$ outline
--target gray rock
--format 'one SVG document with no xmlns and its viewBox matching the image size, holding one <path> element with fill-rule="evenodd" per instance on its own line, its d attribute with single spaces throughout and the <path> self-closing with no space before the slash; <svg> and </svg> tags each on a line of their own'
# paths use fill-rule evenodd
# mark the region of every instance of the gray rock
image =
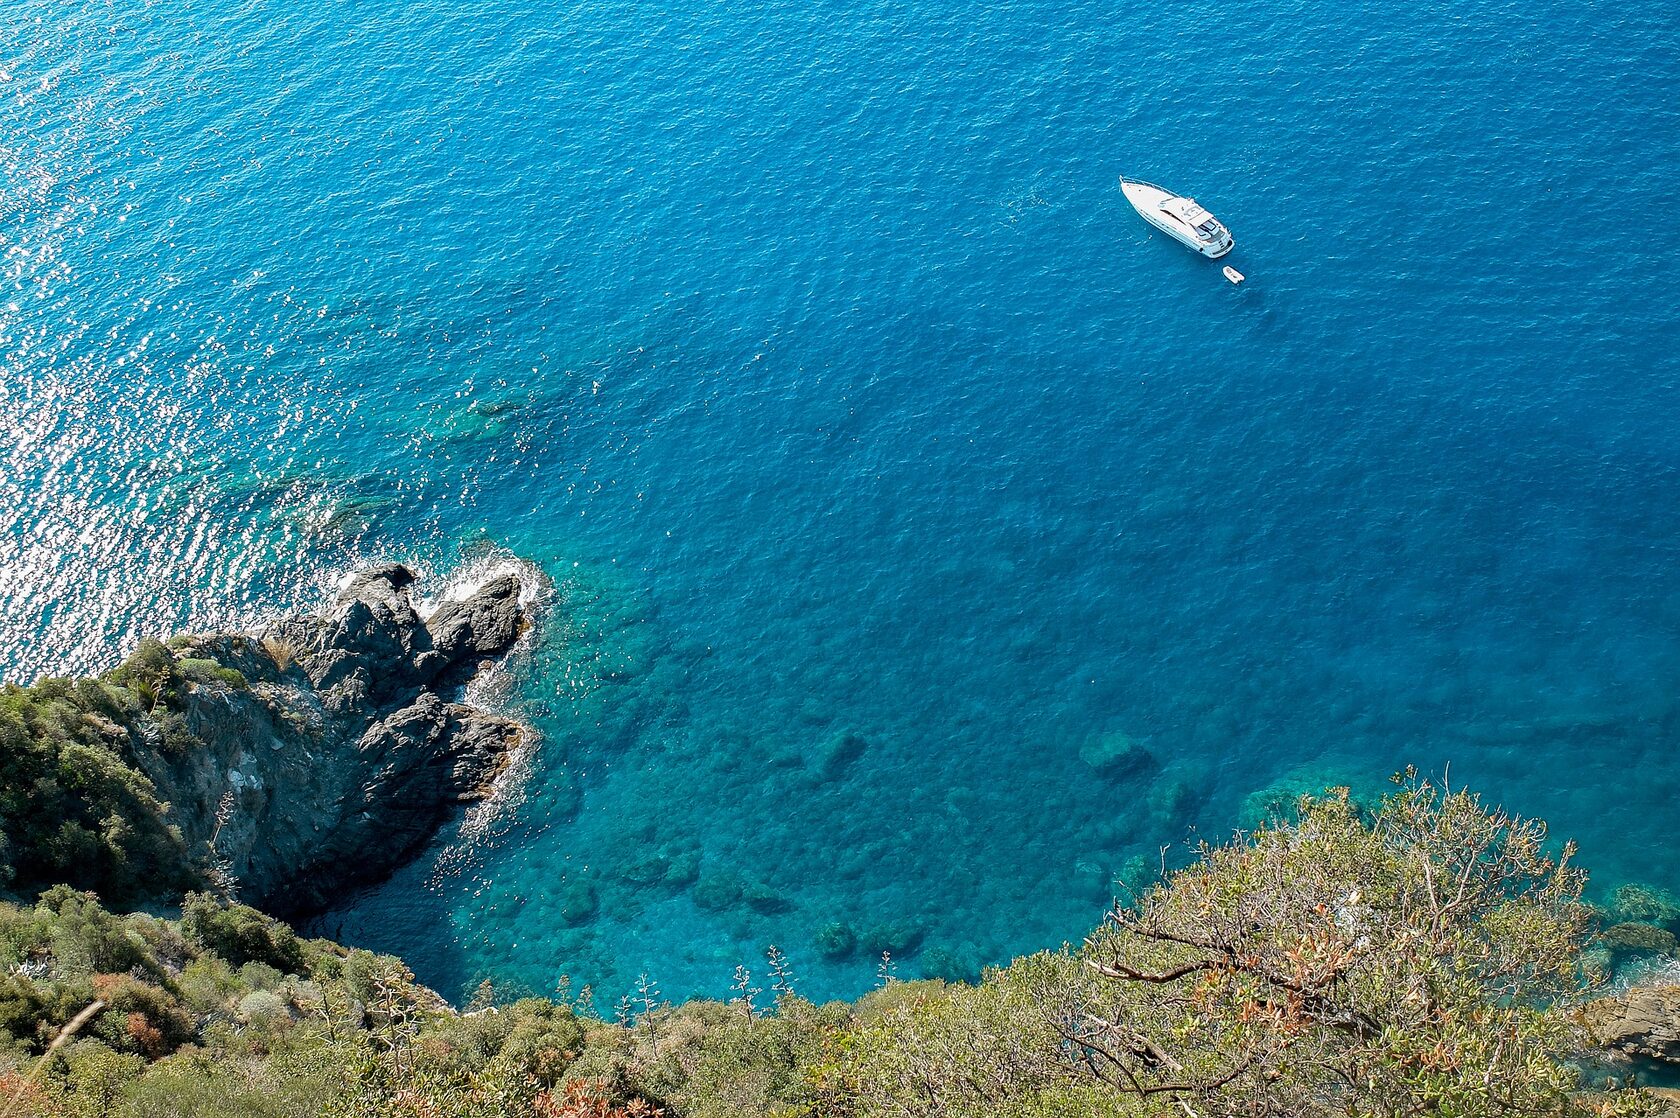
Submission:
<svg viewBox="0 0 1680 1118">
<path fill-rule="evenodd" d="M 466 600 L 438 610 L 441 637 L 419 618 L 408 593 L 415 576 L 405 566 L 387 565 L 359 573 L 326 616 L 300 614 L 278 621 L 256 637 L 213 633 L 176 642 L 176 657 L 213 659 L 244 674 L 246 689 L 207 683 L 187 686 L 180 700 L 180 717 L 203 748 L 168 752 L 150 743 L 159 735 L 137 734 L 130 751 L 170 805 L 170 818 L 203 865 L 220 864 L 238 884 L 239 899 L 286 918 L 320 911 L 350 889 L 381 880 L 415 854 L 464 802 L 482 798 L 529 731 L 516 722 L 448 700 L 447 694 L 486 658 L 507 652 L 526 623 L 518 605 L 518 578 L 497 579 Z"/>
<path fill-rule="evenodd" d="M 769 886 L 759 882 L 747 882 L 743 888 L 741 898 L 747 907 L 757 912 L 768 915 L 783 913 L 792 910 L 794 906 L 790 900 Z"/>
<path fill-rule="evenodd" d="M 445 603 L 425 622 L 434 646 L 452 666 L 467 658 L 493 655 L 512 646 L 520 634 L 523 622 L 519 599 L 522 587 L 518 578 L 510 575 L 489 582 L 468 600 Z"/>
<path fill-rule="evenodd" d="M 594 918 L 599 908 L 598 894 L 594 886 L 586 881 L 576 881 L 568 884 L 561 892 L 561 918 L 568 925 L 577 926 L 588 922 Z"/>
<path fill-rule="evenodd" d="M 1680 1064 L 1680 986 L 1633 987 L 1625 993 L 1591 1002 L 1581 1010 L 1581 1020 L 1598 1045 L 1614 1056 L 1643 1058 L 1669 1064 Z"/>
<path fill-rule="evenodd" d="M 691 893 L 694 904 L 703 909 L 718 912 L 733 908 L 741 902 L 745 884 L 738 875 L 726 870 L 715 873 L 703 873 Z"/>
<path fill-rule="evenodd" d="M 866 957 L 877 957 L 887 952 L 895 959 L 902 959 L 913 955 L 920 947 L 925 933 L 920 925 L 908 920 L 898 920 L 872 927 L 859 933 L 858 946 Z"/>
<path fill-rule="evenodd" d="M 813 943 L 822 958 L 832 961 L 838 961 L 850 958 L 857 950 L 857 936 L 853 929 L 843 921 L 832 921 L 819 927 L 813 937 Z"/>
</svg>

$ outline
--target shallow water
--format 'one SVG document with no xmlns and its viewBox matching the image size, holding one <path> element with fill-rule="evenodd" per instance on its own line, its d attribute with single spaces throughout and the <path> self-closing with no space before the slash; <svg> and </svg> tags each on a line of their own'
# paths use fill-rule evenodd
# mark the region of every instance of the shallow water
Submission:
<svg viewBox="0 0 1680 1118">
<path fill-rule="evenodd" d="M 509 804 L 319 927 L 406 958 L 450 994 L 485 978 L 548 991 L 563 973 L 613 999 L 645 970 L 671 995 L 725 992 L 734 966 L 780 944 L 808 995 L 852 995 L 875 981 L 874 947 L 893 946 L 898 974 L 958 973 L 1084 933 L 1118 873 L 1147 874 L 1165 844 L 1229 833 L 1258 789 L 1380 779 L 1408 761 L 1468 783 L 1581 839 L 1602 881 L 1680 882 L 1673 807 L 1680 782 L 1680 531 L 1675 518 L 1680 312 L 1664 277 L 1680 179 L 1680 21 L 1660 4 L 1240 4 L 716 5 L 597 3 L 557 11 L 498 3 L 22 3 L 0 11 L 0 403 L 9 433 L 0 470 L 0 667 L 9 678 L 99 668 L 145 633 L 247 621 L 321 596 L 354 563 L 400 557 L 440 578 L 492 553 L 525 556 L 555 583 L 548 622 L 496 693 L 545 734 Z M 1243 288 L 1142 224 L 1114 189 L 1121 171 L 1194 192 L 1235 231 Z M 819 931 L 839 920 L 859 941 L 849 959 L 824 960 Z M 1088 765 L 1128 740 L 1159 762 Z"/>
</svg>

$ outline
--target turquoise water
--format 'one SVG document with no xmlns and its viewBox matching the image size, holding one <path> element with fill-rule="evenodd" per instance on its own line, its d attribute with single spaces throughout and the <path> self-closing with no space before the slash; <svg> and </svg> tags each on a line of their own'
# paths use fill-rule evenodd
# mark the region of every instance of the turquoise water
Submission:
<svg viewBox="0 0 1680 1118">
<path fill-rule="evenodd" d="M 589 3 L 559 9 L 488 3 L 10 2 L 0 16 L 0 668 L 9 679 L 101 667 L 143 634 L 248 621 L 322 596 L 355 563 L 400 558 L 444 578 L 512 553 L 538 564 L 555 586 L 540 637 L 489 690 L 545 736 L 499 808 L 318 928 L 405 957 L 451 995 L 485 978 L 546 992 L 563 973 L 609 1002 L 645 970 L 669 996 L 725 992 L 735 965 L 779 944 L 810 996 L 851 995 L 874 983 L 877 947 L 893 947 L 898 974 L 954 974 L 1082 934 L 1098 917 L 1113 875 L 1161 865 L 1161 845 L 1228 834 L 1262 788 L 1381 778 L 1408 761 L 1472 784 L 1580 839 L 1601 880 L 1680 884 L 1680 564 L 1680 326 L 1669 251 L 1680 200 L 1680 19 L 1660 3 L 1231 4 Z M 1121 171 L 1194 192 L 1235 231 L 1243 288 L 1142 224 L 1115 189 Z M 851 957 L 823 957 L 833 922 L 853 930 Z M 1086 761 L 1128 741 L 1146 751 L 1100 771 Z"/>
</svg>

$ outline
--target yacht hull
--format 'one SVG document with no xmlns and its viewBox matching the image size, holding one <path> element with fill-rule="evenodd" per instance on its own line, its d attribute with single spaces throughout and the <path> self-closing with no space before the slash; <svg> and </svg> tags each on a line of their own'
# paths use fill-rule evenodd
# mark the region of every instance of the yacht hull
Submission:
<svg viewBox="0 0 1680 1118">
<path fill-rule="evenodd" d="M 1202 240 L 1188 227 L 1163 208 L 1163 203 L 1176 201 L 1182 197 L 1153 184 L 1123 177 L 1120 182 L 1123 195 L 1144 220 L 1168 236 L 1196 252 L 1211 259 L 1217 259 L 1226 255 L 1234 248 L 1234 238 L 1226 231 L 1222 239 L 1215 241 Z"/>
</svg>

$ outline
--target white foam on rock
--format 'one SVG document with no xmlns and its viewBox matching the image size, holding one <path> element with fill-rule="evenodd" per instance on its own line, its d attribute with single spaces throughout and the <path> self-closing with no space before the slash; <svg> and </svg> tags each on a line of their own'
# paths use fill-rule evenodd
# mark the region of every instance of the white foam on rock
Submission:
<svg viewBox="0 0 1680 1118">
<path fill-rule="evenodd" d="M 423 618 L 430 618 L 443 604 L 467 599 L 494 580 L 511 575 L 518 579 L 521 587 L 519 603 L 523 609 L 530 610 L 546 597 L 549 580 L 536 564 L 505 552 L 492 552 L 470 561 L 447 576 L 435 593 L 416 598 L 415 608 Z"/>
<path fill-rule="evenodd" d="M 427 882 L 458 875 L 474 862 L 478 845 L 498 832 L 526 800 L 526 789 L 541 738 L 512 700 L 512 668 L 529 650 L 541 618 L 554 597 L 555 587 L 541 567 L 506 550 L 496 549 L 480 554 L 441 578 L 410 558 L 392 556 L 364 557 L 342 572 L 321 579 L 324 588 L 330 585 L 333 598 L 345 591 L 360 574 L 381 562 L 402 562 L 417 574 L 410 597 L 420 618 L 427 621 L 446 603 L 464 601 L 491 582 L 508 575 L 518 578 L 521 588 L 518 601 L 529 623 L 514 645 L 466 684 L 461 700 L 481 710 L 518 720 L 526 727 L 522 742 L 498 775 L 486 798 L 470 805 L 452 832 L 447 826 L 433 841 L 434 861 Z M 422 587 L 436 588 L 421 594 Z"/>
<path fill-rule="evenodd" d="M 492 581 L 511 575 L 520 581 L 519 603 L 529 623 L 512 648 L 469 682 L 462 697 L 466 703 L 483 710 L 519 720 L 525 728 L 521 743 L 499 773 L 486 798 L 468 807 L 454 835 L 443 845 L 432 873 L 446 875 L 459 872 L 479 843 L 493 836 L 524 802 L 540 735 L 512 701 L 513 672 L 528 654 L 543 613 L 552 601 L 555 587 L 539 565 L 499 549 L 474 559 L 447 575 L 434 594 L 416 598 L 416 610 L 426 619 L 445 603 L 466 600 Z"/>
</svg>

